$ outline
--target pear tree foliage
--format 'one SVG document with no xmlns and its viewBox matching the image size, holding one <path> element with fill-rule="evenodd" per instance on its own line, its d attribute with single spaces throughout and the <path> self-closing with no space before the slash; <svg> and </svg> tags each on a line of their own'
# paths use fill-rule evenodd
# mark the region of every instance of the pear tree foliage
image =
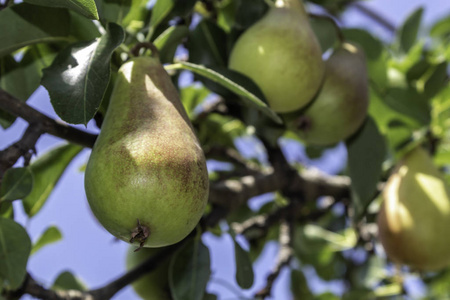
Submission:
<svg viewBox="0 0 450 300">
<path fill-rule="evenodd" d="M 229 239 L 234 249 L 235 276 L 226 279 L 236 295 L 248 299 L 278 299 L 274 287 L 283 272 L 287 272 L 290 283 L 283 284 L 293 299 L 445 299 L 450 297 L 450 258 L 445 257 L 438 270 L 419 270 L 401 259 L 387 255 L 380 241 L 377 222 L 386 184 L 393 174 L 401 174 L 401 161 L 413 148 L 422 147 L 430 156 L 438 182 L 428 179 L 443 196 L 431 195 L 414 186 L 423 199 L 435 199 L 439 212 L 425 213 L 430 206 L 413 203 L 414 213 L 401 217 L 421 230 L 421 235 L 441 240 L 414 246 L 421 247 L 436 244 L 446 250 L 447 237 L 437 235 L 427 215 L 437 216 L 446 215 L 450 176 L 450 88 L 449 81 L 450 43 L 450 14 L 428 24 L 422 21 L 426 6 L 417 8 L 395 26 L 360 1 L 292 0 L 123 0 L 0 0 L 0 138 L 20 117 L 30 125 L 11 145 L 1 144 L 0 155 L 0 299 L 18 299 L 27 294 L 40 299 L 109 299 L 124 287 L 137 284 L 139 278 L 159 278 L 147 291 L 166 295 L 170 299 L 206 300 L 222 298 L 206 289 L 208 284 L 217 280 L 211 268 L 212 255 L 216 249 L 205 244 L 202 237 L 211 234 Z M 182 240 L 134 261 L 133 266 L 118 278 L 99 287 L 88 287 L 79 275 L 63 270 L 53 282 L 28 272 L 29 257 L 56 242 L 65 243 L 57 224 L 50 223 L 40 236 L 31 238 L 27 228 L 16 222 L 13 201 L 18 201 L 29 219 L 40 213 L 47 200 L 72 161 L 82 151 L 93 147 L 97 136 L 76 125 L 94 124 L 101 129 L 121 66 L 133 57 L 149 55 L 156 52 L 176 89 L 209 166 L 209 190 L 208 204 L 196 228 Z M 316 58 L 327 59 L 345 44 L 357 49 L 364 58 L 364 66 L 353 72 L 340 65 L 333 88 L 324 79 L 299 97 L 309 95 L 305 105 L 288 111 L 273 108 L 280 86 L 267 97 L 270 83 L 282 85 L 280 98 L 295 102 L 298 88 L 312 85 L 303 83 L 327 73 L 327 66 L 311 67 L 307 61 L 290 63 L 284 51 L 294 51 L 301 43 L 289 41 L 288 35 L 274 36 L 247 58 L 230 60 L 234 47 L 244 33 L 261 34 L 266 28 L 255 30 L 253 26 L 282 4 L 297 10 L 297 15 L 274 22 L 270 26 L 289 20 L 303 38 L 313 40 Z M 353 118 L 353 105 L 336 105 L 336 114 L 329 113 L 338 99 L 356 101 L 361 92 L 349 91 L 361 85 L 367 105 L 362 105 L 364 115 L 357 127 L 338 142 L 314 144 L 304 131 L 314 133 L 314 122 L 301 116 L 308 116 L 308 108 L 316 107 L 314 114 L 328 137 Z M 51 104 L 60 120 L 49 118 L 40 107 L 32 108 L 26 102 L 41 85 L 48 91 Z M 255 265 L 268 244 L 276 245 L 277 251 L 264 273 L 255 272 Z M 61 143 L 46 153 L 35 153 L 35 145 L 44 133 L 60 138 Z M 349 27 L 344 20 L 349 9 L 366 18 L 373 26 Z M 329 291 L 317 290 L 317 279 L 341 288 Z M 353 75 L 360 72 L 357 84 L 343 88 L 349 81 L 342 73 Z M 246 73 L 244 63 L 254 63 L 257 55 L 263 58 L 252 65 L 258 71 Z M 163 268 L 162 276 L 144 277 Z M 281 54 L 264 59 L 274 48 Z M 346 162 L 337 169 L 332 166 L 333 161 Z M 324 98 L 328 99 L 323 109 L 318 104 Z M 309 72 L 300 73 L 302 63 Z"/>
</svg>

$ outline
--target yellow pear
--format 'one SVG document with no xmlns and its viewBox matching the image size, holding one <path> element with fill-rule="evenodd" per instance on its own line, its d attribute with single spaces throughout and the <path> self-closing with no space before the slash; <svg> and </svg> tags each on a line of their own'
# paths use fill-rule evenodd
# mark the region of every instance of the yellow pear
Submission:
<svg viewBox="0 0 450 300">
<path fill-rule="evenodd" d="M 259 86 L 267 100 L 270 107 L 277 112 L 291 112 L 303 107 L 311 101 L 321 85 L 324 74 L 324 67 L 321 48 L 310 26 L 309 21 L 301 0 L 277 0 L 275 4 L 259 21 L 254 24 L 241 35 L 233 47 L 229 61 L 229 68 L 241 72 L 250 78 Z"/>
<path fill-rule="evenodd" d="M 86 168 L 85 179 L 85 190 L 90 207 L 98 220 L 111 234 L 124 241 L 137 243 L 145 247 L 159 247 L 176 243 L 188 235 L 198 223 L 203 213 L 208 199 L 209 183 L 204 154 L 181 102 L 177 91 L 157 57 L 136 57 L 122 65 L 119 70 L 109 106 L 98 138 L 94 146 Z"/>
<path fill-rule="evenodd" d="M 394 172 L 389 178 L 383 191 L 383 202 L 378 217 L 379 238 L 388 257 L 396 263 L 408 265 L 414 270 L 429 271 L 438 270 L 450 264 L 450 242 L 447 237 L 450 229 L 450 190 L 441 174 L 434 164 L 429 154 L 419 146 L 407 154 L 399 163 Z"/>
</svg>

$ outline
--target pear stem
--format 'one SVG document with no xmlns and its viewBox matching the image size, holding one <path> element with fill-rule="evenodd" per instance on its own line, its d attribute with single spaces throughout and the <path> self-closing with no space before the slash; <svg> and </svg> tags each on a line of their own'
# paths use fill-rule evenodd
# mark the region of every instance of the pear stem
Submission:
<svg viewBox="0 0 450 300">
<path fill-rule="evenodd" d="M 276 0 L 275 5 L 275 7 L 280 8 L 286 8 L 294 10 L 298 10 L 297 11 L 302 13 L 306 13 L 302 0 Z"/>
<path fill-rule="evenodd" d="M 131 54 L 136 57 L 141 55 L 139 53 L 142 48 L 151 50 L 151 52 L 150 56 L 154 58 L 159 58 L 159 51 L 153 43 L 149 42 L 144 42 L 140 43 L 137 43 L 131 50 Z"/>
</svg>

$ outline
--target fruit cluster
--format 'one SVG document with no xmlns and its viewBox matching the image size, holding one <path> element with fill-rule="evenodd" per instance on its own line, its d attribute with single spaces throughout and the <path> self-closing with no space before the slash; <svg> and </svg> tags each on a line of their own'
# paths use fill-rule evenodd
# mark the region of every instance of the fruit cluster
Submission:
<svg viewBox="0 0 450 300">
<path fill-rule="evenodd" d="M 85 180 L 87 198 L 96 217 L 109 232 L 122 240 L 145 247 L 162 247 L 179 242 L 193 230 L 202 216 L 208 199 L 209 183 L 204 154 L 175 88 L 154 51 L 151 57 L 135 57 L 120 68 L 111 101 L 99 135 L 87 166 Z M 229 59 L 229 68 L 245 75 L 254 81 L 264 94 L 270 108 L 281 116 L 287 128 L 296 133 L 305 144 L 325 146 L 333 145 L 354 135 L 366 120 L 369 104 L 368 78 L 364 53 L 357 45 L 342 41 L 335 47 L 328 59 L 323 60 L 321 48 L 310 26 L 307 13 L 299 0 L 278 0 L 263 17 L 244 32 L 235 43 Z M 450 263 L 450 244 L 443 237 L 450 226 L 450 213 L 449 190 L 426 152 L 419 147 L 406 155 L 389 179 L 383 193 L 384 201 L 378 218 L 379 236 L 388 256 L 394 261 L 421 270 L 436 270 Z M 163 294 L 158 299 L 165 299 L 167 283 L 150 285 L 142 281 L 155 282 L 160 276 L 150 275 L 134 285 L 140 294 L 146 294 L 145 289 L 156 289 Z M 131 265 L 142 258 L 129 254 Z M 145 258 L 151 251 L 140 252 Z M 167 265 L 162 265 L 163 272 L 167 272 Z"/>
</svg>

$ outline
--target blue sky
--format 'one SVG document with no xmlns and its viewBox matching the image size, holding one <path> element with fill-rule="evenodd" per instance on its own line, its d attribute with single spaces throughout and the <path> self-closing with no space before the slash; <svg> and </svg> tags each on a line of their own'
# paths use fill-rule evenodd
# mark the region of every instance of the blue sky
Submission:
<svg viewBox="0 0 450 300">
<path fill-rule="evenodd" d="M 21 210 L 19 203 L 15 203 L 18 221 L 26 227 L 33 241 L 50 225 L 57 225 L 63 235 L 63 241 L 42 249 L 30 258 L 28 269 L 34 277 L 45 285 L 50 285 L 59 273 L 65 270 L 69 270 L 76 274 L 91 288 L 96 288 L 114 279 L 125 271 L 125 255 L 128 245 L 122 242 L 118 242 L 97 223 L 89 209 L 84 192 L 83 173 L 78 170 L 87 162 L 90 150 L 84 150 L 70 165 L 40 213 L 31 220 L 27 220 Z M 238 295 L 249 295 L 264 286 L 265 277 L 273 265 L 276 253 L 276 245 L 272 244 L 264 250 L 262 257 L 255 265 L 255 287 L 249 291 L 240 292 L 234 280 L 234 255 L 233 249 L 229 237 L 217 238 L 206 234 L 205 242 L 211 249 L 213 281 L 207 289 L 218 294 L 220 299 L 237 299 L 236 290 Z M 425 6 L 424 20 L 427 25 L 450 12 L 450 0 L 431 0 L 427 1 L 411 0 L 374 0 L 363 3 L 377 10 L 394 24 L 399 25 L 406 16 L 419 6 Z M 355 9 L 351 9 L 344 15 L 343 24 L 347 26 L 369 27 L 375 34 L 388 40 L 393 37 L 382 28 L 359 13 Z M 0 150 L 19 138 L 28 124 L 19 119 L 9 130 L 0 130 Z M 46 90 L 41 88 L 28 100 L 30 105 L 52 117 L 57 118 L 51 106 Z M 345 161 L 345 149 L 340 146 L 336 149 L 338 160 L 331 155 L 327 156 L 326 161 L 310 163 L 335 172 Z M 274 288 L 274 299 L 289 299 L 287 292 L 288 286 L 286 269 L 281 275 Z M 47 135 L 43 135 L 36 146 L 39 154 L 62 142 L 60 139 Z M 139 299 L 129 286 L 116 295 L 113 299 L 118 300 L 126 299 L 128 300 Z M 292 143 L 287 149 L 288 158 L 295 159 L 302 156 L 302 149 Z M 98 132 L 91 122 L 87 129 L 92 132 Z M 322 289 L 327 286 L 315 283 L 314 288 Z M 222 282 L 227 282 L 232 288 L 223 286 Z M 253 200 L 254 205 L 258 205 L 258 200 Z M 248 147 L 244 142 L 242 147 Z M 84 129 L 83 125 L 78 128 Z"/>
</svg>

